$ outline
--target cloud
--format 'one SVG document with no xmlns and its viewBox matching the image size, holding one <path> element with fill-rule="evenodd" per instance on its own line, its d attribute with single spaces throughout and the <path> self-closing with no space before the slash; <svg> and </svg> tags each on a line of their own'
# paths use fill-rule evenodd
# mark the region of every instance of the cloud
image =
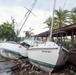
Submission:
<svg viewBox="0 0 76 75">
<path fill-rule="evenodd" d="M 25 31 L 29 29 L 29 28 L 33 28 L 34 29 L 34 33 L 37 34 L 42 32 L 46 30 L 42 29 L 46 26 L 44 23 L 44 22 L 47 18 L 48 17 L 52 14 L 51 13 L 47 11 L 38 9 L 34 9 L 32 12 L 36 15 L 36 17 L 32 14 L 31 13 L 27 20 L 24 26 L 21 31 L 20 35 L 23 36 L 24 36 L 23 30 L 24 31 Z M 11 15 L 13 17 L 18 24 L 17 26 L 16 24 L 16 29 L 20 29 L 20 28 L 22 24 L 21 25 L 19 24 L 22 19 L 27 11 L 26 9 L 20 6 L 12 6 L 10 7 L 6 6 L 8 7 L 4 6 L 0 6 L 0 24 L 3 24 L 1 23 L 6 22 L 6 20 L 10 22 L 11 22 Z"/>
<path fill-rule="evenodd" d="M 31 27 L 33 30 L 34 28 L 34 33 L 36 34 L 46 31 L 48 29 L 43 29 L 46 25 L 45 26 L 44 22 L 51 14 L 52 13 L 44 10 L 35 9 L 33 12 L 35 13 L 36 17 L 35 16 L 31 14 L 27 21 L 26 22 L 22 30 L 23 31 L 24 30 L 25 31 L 29 29 Z"/>
<path fill-rule="evenodd" d="M 30 28 L 35 29 L 32 31 L 36 34 L 46 31 L 48 29 L 42 29 L 47 25 L 43 23 L 45 22 L 44 21 L 51 15 L 51 12 L 53 8 L 53 0 L 50 2 L 49 0 L 43 1 L 45 0 L 40 1 L 42 0 L 38 0 L 32 12 L 36 15 L 36 17 L 32 14 L 31 13 L 27 20 L 21 31 L 20 36 L 24 36 L 23 30 L 24 31 L 26 31 Z M 7 1 L 1 0 L 0 3 L 0 24 L 2 24 L 2 23 L 7 21 L 11 22 L 11 16 L 16 20 L 14 21 L 18 24 L 16 24 L 16 29 L 20 29 L 20 28 L 22 24 L 20 24 L 20 23 L 22 19 L 26 13 L 28 11 L 22 6 L 27 6 L 25 7 L 30 8 L 30 6 L 33 2 L 35 0 L 25 0 L 27 1 L 23 0 L 15 0 L 17 1 L 13 0 Z M 68 2 L 67 0 L 66 3 L 65 8 L 70 9 L 74 7 L 75 7 L 76 3 L 76 0 L 73 0 L 71 3 L 71 0 Z M 64 2 L 63 2 L 60 0 L 58 0 L 56 3 L 56 9 L 60 8 L 59 7 L 63 8 Z M 69 6 L 70 5 L 72 6 Z"/>
<path fill-rule="evenodd" d="M 18 23 L 24 15 L 26 11 L 23 7 L 17 6 L 10 7 L 6 6 L 8 7 L 4 6 L 0 6 L 0 25 L 3 21 L 4 23 L 7 19 L 10 23 L 11 19 L 11 15 Z"/>
<path fill-rule="evenodd" d="M 22 0 L 17 0 L 19 2 Z"/>
</svg>

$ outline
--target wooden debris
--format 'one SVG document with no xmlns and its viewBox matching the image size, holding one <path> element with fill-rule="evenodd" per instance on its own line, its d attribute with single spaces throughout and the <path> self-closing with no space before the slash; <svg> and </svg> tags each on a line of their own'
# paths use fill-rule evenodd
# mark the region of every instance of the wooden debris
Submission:
<svg viewBox="0 0 76 75">
<path fill-rule="evenodd" d="M 13 71 L 14 75 L 49 75 L 49 74 L 45 72 L 35 68 L 36 69 L 32 69 L 32 64 L 26 59 L 19 59 L 17 63 L 11 70 Z M 76 75 L 76 66 L 75 66 L 71 64 L 65 64 L 64 68 L 58 71 L 52 73 L 51 75 Z"/>
</svg>

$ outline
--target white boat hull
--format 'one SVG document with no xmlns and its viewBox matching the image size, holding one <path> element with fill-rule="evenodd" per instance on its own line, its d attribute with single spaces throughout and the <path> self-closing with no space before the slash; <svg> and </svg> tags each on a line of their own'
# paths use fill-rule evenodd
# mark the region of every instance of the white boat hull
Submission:
<svg viewBox="0 0 76 75">
<path fill-rule="evenodd" d="M 64 65 L 67 60 L 69 56 L 69 51 L 66 50 L 65 48 L 61 48 L 56 43 L 53 42 L 48 42 L 44 44 L 35 45 L 35 46 L 29 49 L 28 51 L 28 58 L 29 58 L 30 62 L 34 62 L 32 63 L 33 65 L 35 64 L 42 65 L 42 66 L 45 66 L 45 70 L 47 66 L 50 70 L 48 70 L 48 72 L 53 70 L 53 69 Z M 33 64 L 33 63 L 35 63 Z M 64 50 L 65 49 L 65 50 Z M 36 66 L 36 65 L 35 65 Z M 37 66 L 38 67 L 38 66 Z M 44 70 L 44 69 L 43 70 Z"/>
<path fill-rule="evenodd" d="M 7 59 L 14 59 L 16 60 L 22 57 L 21 56 L 20 54 L 16 54 L 12 52 L 12 53 L 8 51 L 4 50 L 1 49 L 0 52 L 0 56 L 1 56 Z"/>
<path fill-rule="evenodd" d="M 21 57 L 21 56 L 24 57 L 28 57 L 28 55 L 27 48 L 15 42 L 1 42 L 0 45 L 0 56 L 2 56 L 6 58 L 13 59 L 17 59 Z"/>
</svg>

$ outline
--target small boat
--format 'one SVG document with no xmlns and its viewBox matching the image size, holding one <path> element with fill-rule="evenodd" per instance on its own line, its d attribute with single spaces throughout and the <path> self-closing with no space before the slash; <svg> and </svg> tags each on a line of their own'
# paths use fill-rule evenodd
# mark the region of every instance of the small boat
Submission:
<svg viewBox="0 0 76 75">
<path fill-rule="evenodd" d="M 51 41 L 47 42 L 49 41 L 45 42 L 35 42 L 32 48 L 31 46 L 28 51 L 28 56 L 29 60 L 32 65 L 37 67 L 38 68 L 42 69 L 44 71 L 49 72 L 49 74 L 53 71 L 63 66 L 64 66 L 64 65 L 68 59 L 69 57 L 69 52 L 66 48 L 61 45 L 59 44 L 61 43 L 57 44 L 51 40 Z M 50 37 L 52 40 L 52 27 L 51 28 L 50 33 Z M 51 26 L 53 26 L 54 12 L 53 10 L 53 14 L 52 25 Z M 56 0 L 54 0 L 54 11 L 55 9 L 55 4 Z"/>
<path fill-rule="evenodd" d="M 61 67 L 65 64 L 69 57 L 69 51 L 65 48 L 61 46 L 59 46 L 54 42 L 45 42 L 47 43 L 39 44 L 38 43 L 34 45 L 34 46 L 29 48 L 28 53 L 28 57 L 30 62 L 35 66 L 36 66 L 41 69 L 45 71 L 50 72 L 54 70 L 55 69 L 57 69 Z"/>
<path fill-rule="evenodd" d="M 5 42 L 1 42 L 0 45 L 0 56 L 10 59 L 18 59 L 22 57 L 28 57 L 27 48 L 28 47 L 23 46 L 22 43 L 18 43 L 13 41 L 9 41 Z"/>
</svg>

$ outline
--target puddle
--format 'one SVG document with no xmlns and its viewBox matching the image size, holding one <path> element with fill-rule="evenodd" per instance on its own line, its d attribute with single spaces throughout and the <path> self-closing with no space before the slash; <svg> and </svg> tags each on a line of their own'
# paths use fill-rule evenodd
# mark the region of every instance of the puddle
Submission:
<svg viewBox="0 0 76 75">
<path fill-rule="evenodd" d="M 1 63 L 0 61 L 0 75 L 13 75 L 11 71 L 11 67 L 14 65 L 9 62 L 3 62 Z"/>
<path fill-rule="evenodd" d="M 0 58 L 0 75 L 13 75 L 11 71 L 11 67 L 13 67 L 16 63 L 16 61 L 9 60 L 5 61 L 5 59 L 1 57 Z"/>
<path fill-rule="evenodd" d="M 3 72 L 5 73 L 1 73 L 0 75 L 14 75 L 10 72 Z"/>
</svg>

